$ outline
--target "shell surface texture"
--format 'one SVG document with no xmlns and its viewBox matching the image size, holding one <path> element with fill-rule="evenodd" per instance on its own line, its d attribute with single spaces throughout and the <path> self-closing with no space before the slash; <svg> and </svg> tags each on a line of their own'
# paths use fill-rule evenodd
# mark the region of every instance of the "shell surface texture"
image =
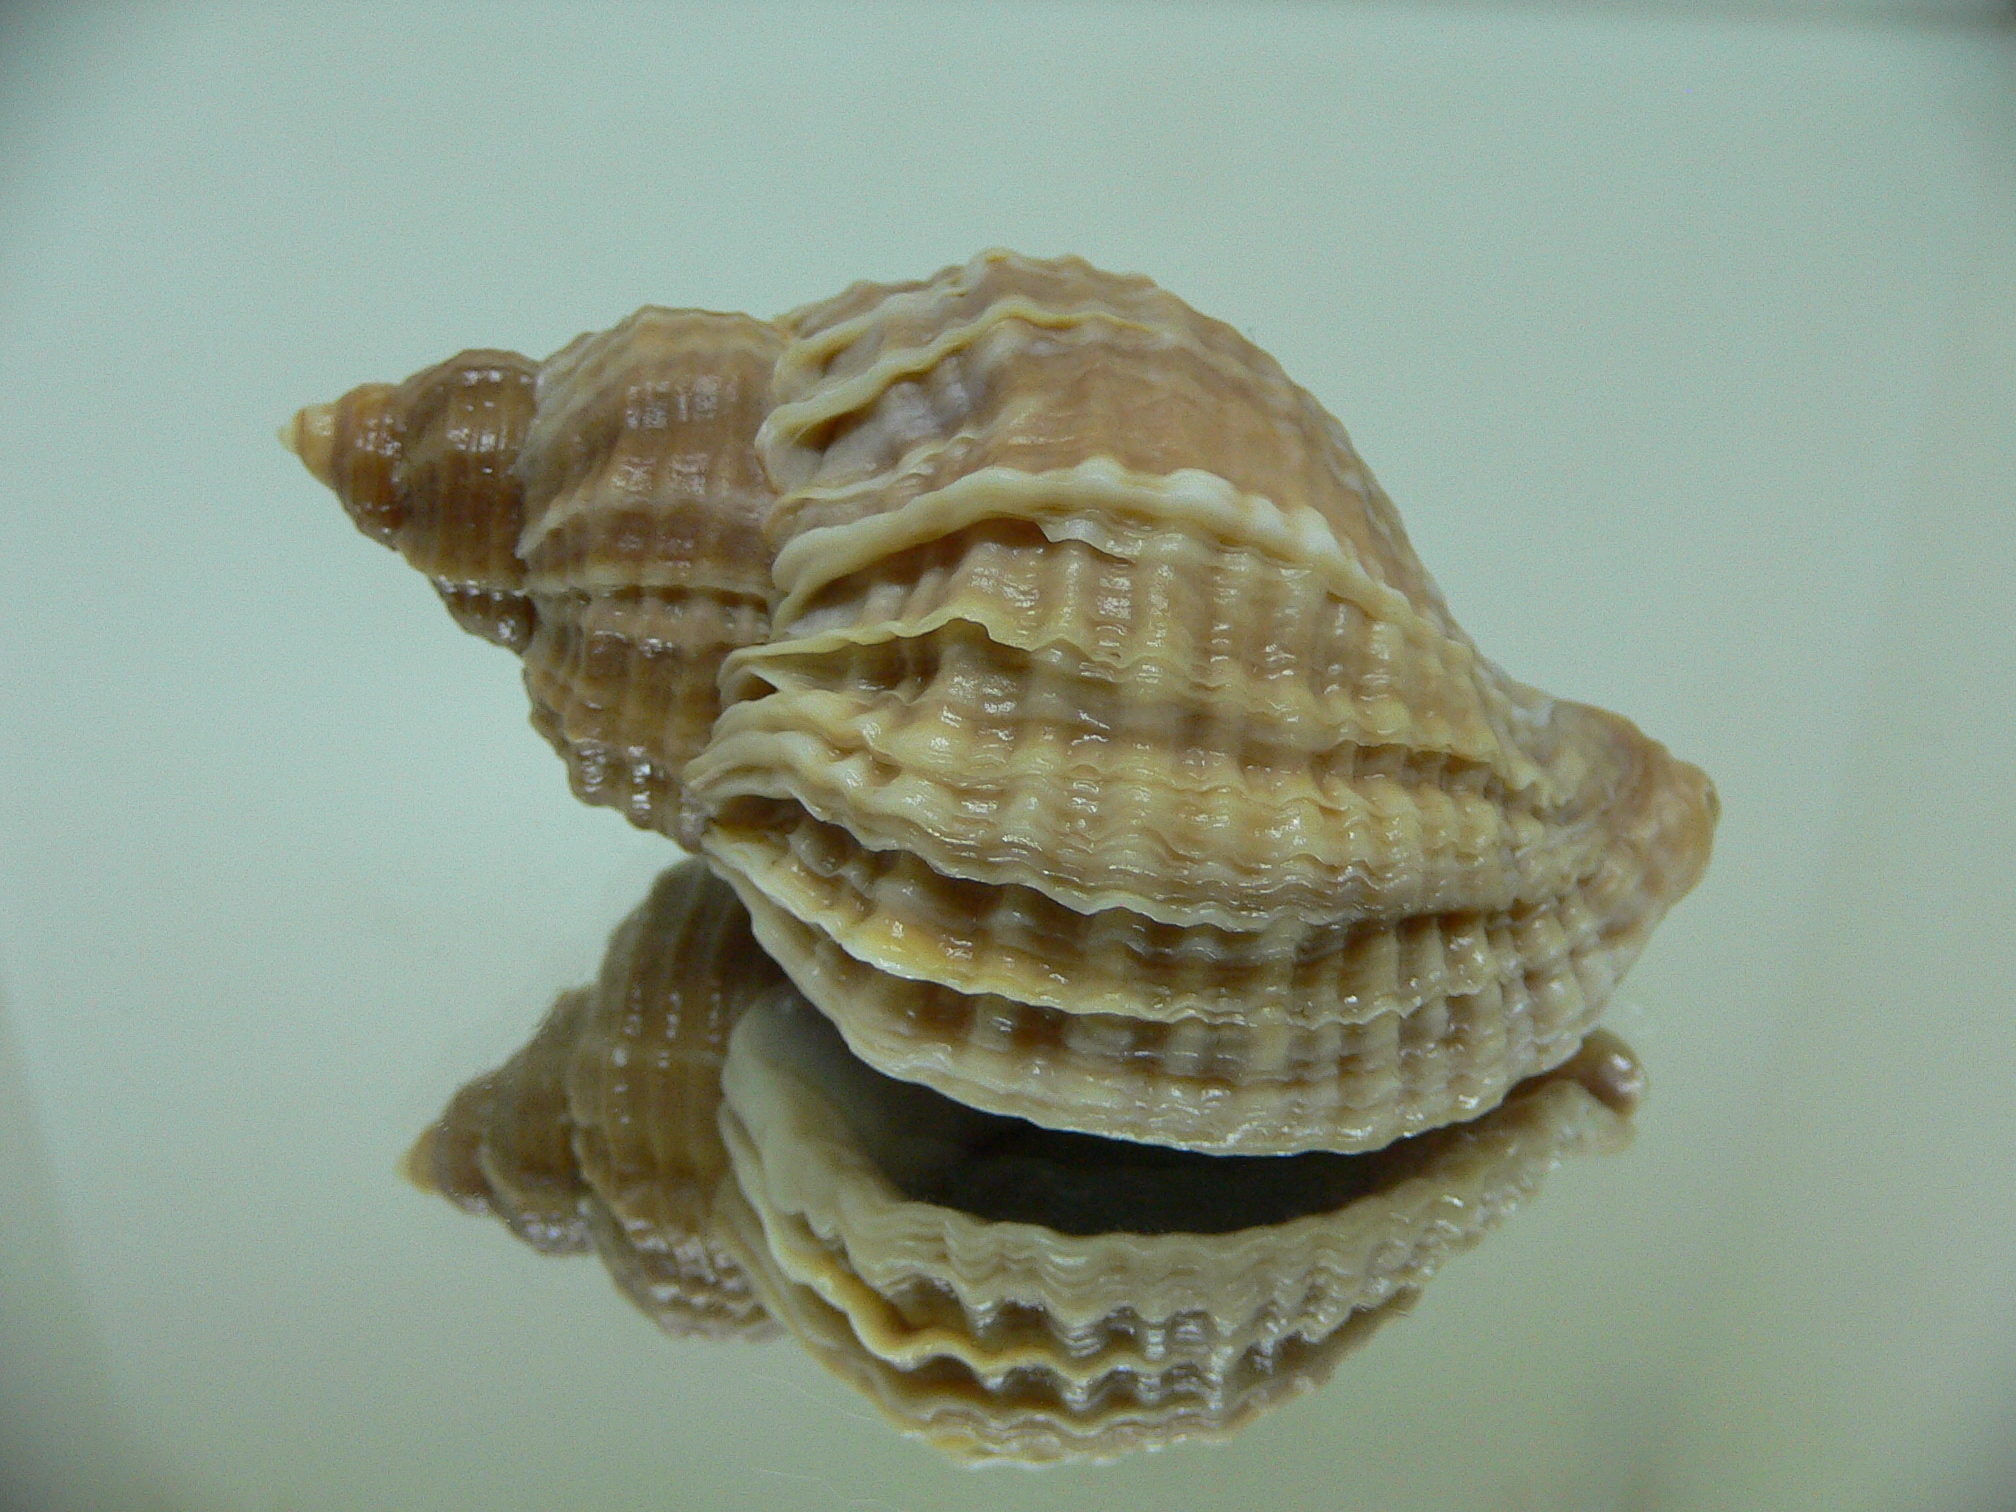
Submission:
<svg viewBox="0 0 2016 1512">
<path fill-rule="evenodd" d="M 575 792 L 696 849 L 739 900 L 755 942 L 869 1072 L 985 1115 L 1093 1141 L 1215 1158 L 1363 1157 L 1531 1100 L 1513 1092 L 1581 1061 L 1600 1012 L 1660 918 L 1703 874 L 1718 810 L 1712 784 L 1621 717 L 1513 682 L 1463 634 L 1342 427 L 1249 341 L 1141 278 L 993 251 L 919 282 L 855 287 L 775 319 L 650 308 L 543 361 L 486 349 L 300 412 L 282 435 L 359 524 L 428 575 L 459 624 L 521 654 L 536 727 L 562 754 Z M 707 1223 L 740 1274 L 801 1337 L 854 1335 L 848 1286 L 789 1259 L 810 1213 L 766 1203 L 776 1170 L 762 1129 L 724 1104 L 738 1182 Z M 526 1196 L 483 1199 L 534 1239 L 555 1149 L 551 1128 L 522 1153 Z M 945 1430 L 968 1446 L 1076 1442 L 1049 1417 L 1020 1437 Z M 1059 1412 L 1120 1398 L 1074 1375 Z M 509 1094 L 531 1107 L 554 1094 L 528 1069 Z M 1141 1395 L 1130 1440 L 1161 1443 Z M 1119 1373 L 1159 1403 L 1202 1400 Z M 925 1409 L 879 1375 L 863 1389 Z"/>
</svg>

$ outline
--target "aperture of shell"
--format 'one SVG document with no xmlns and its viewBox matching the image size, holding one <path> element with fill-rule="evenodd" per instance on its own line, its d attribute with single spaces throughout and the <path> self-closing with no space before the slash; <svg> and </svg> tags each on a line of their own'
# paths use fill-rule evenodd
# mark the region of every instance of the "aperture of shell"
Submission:
<svg viewBox="0 0 2016 1512">
<path fill-rule="evenodd" d="M 1461 631 L 1345 432 L 1262 351 L 1143 279 L 994 251 L 918 283 L 855 288 L 775 320 L 651 308 L 544 361 L 482 350 L 303 411 L 281 433 L 360 525 L 429 576 L 459 624 L 521 654 L 536 727 L 563 757 L 576 794 L 696 848 L 740 901 L 748 929 L 859 1073 L 930 1091 L 951 1107 L 1092 1141 L 1200 1156 L 1365 1158 L 1517 1105 L 1556 1069 L 1620 1127 L 1630 1101 L 1588 1091 L 1638 1074 L 1609 1041 L 1610 1082 L 1586 1042 L 1655 924 L 1705 869 L 1717 807 L 1711 783 L 1617 715 L 1550 697 L 1507 678 Z M 958 1405 L 926 1391 L 917 1352 L 878 1353 L 832 1280 L 806 1272 L 852 1222 L 778 1199 L 779 1135 L 736 1101 L 783 1107 L 752 1071 L 720 1111 L 728 1149 L 710 1229 L 764 1305 L 901 1420 L 966 1453 L 1049 1459 L 1224 1428 L 1285 1380 L 1223 1351 L 1156 1397 L 1139 1371 L 1065 1374 L 1039 1413 L 983 1426 L 1008 1367 L 968 1348 Z M 1311 1361 L 1341 1329 L 1413 1291 L 1401 1282 L 1293 1336 Z M 1020 1294 L 960 1306 L 960 1337 L 987 1336 L 1000 1307 L 1047 1309 L 1058 1299 Z M 831 1091 L 845 1076 L 831 1056 L 783 1080 Z M 844 1333 L 879 1363 L 831 1349 Z"/>
</svg>

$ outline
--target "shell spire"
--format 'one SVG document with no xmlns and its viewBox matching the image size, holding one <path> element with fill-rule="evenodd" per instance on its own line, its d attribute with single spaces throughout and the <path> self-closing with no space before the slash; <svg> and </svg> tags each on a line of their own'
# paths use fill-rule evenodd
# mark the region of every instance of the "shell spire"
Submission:
<svg viewBox="0 0 2016 1512">
<path fill-rule="evenodd" d="M 672 1335 L 761 1337 L 771 1329 L 737 1262 L 714 1235 L 711 1203 L 730 1161 L 715 1122 L 730 1031 L 750 1004 L 782 983 L 781 974 L 749 939 L 746 916 L 730 891 L 695 861 L 663 872 L 645 901 L 613 933 L 597 983 L 561 994 L 532 1040 L 503 1066 L 466 1084 L 408 1151 L 401 1168 L 414 1184 L 470 1212 L 495 1215 L 522 1241 L 546 1254 L 594 1250 L 636 1305 Z"/>
<path fill-rule="evenodd" d="M 720 706 L 715 677 L 723 655 L 767 636 L 768 552 L 759 528 L 772 498 L 752 445 L 768 406 L 769 374 L 782 334 L 749 316 L 646 308 L 609 331 L 584 335 L 542 363 L 508 351 L 469 350 L 397 384 L 362 384 L 332 403 L 305 407 L 281 430 L 281 439 L 339 499 L 361 532 L 392 547 L 429 578 L 460 626 L 523 655 L 534 725 L 566 759 L 573 788 L 583 800 L 617 808 L 642 826 L 669 830 L 677 805 L 677 772 L 701 746 Z"/>
<path fill-rule="evenodd" d="M 357 386 L 332 403 L 304 408 L 283 428 L 282 439 L 338 498 L 361 532 L 392 547 L 432 581 L 459 624 L 515 651 L 529 641 L 533 615 L 515 549 L 522 516 L 522 489 L 512 469 L 532 416 L 536 365 L 518 353 L 472 349 L 431 367 L 396 385 L 376 383 Z"/>
<path fill-rule="evenodd" d="M 334 403 L 306 405 L 277 430 L 278 437 L 282 444 L 299 459 L 314 477 L 326 487 L 335 488 L 334 457 L 334 437 L 338 405 Z"/>
</svg>

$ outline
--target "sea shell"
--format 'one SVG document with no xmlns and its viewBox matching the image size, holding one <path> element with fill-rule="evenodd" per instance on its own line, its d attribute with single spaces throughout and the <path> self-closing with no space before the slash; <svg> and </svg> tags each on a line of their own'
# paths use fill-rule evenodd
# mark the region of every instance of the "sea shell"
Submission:
<svg viewBox="0 0 2016 1512">
<path fill-rule="evenodd" d="M 743 910 L 731 892 L 695 860 L 664 872 L 643 904 L 614 932 L 596 985 L 561 994 L 532 1041 L 503 1067 L 464 1086 L 406 1156 L 408 1178 L 469 1211 L 496 1214 L 520 1239 L 549 1254 L 596 1250 L 625 1294 L 671 1334 L 761 1337 L 773 1331 L 735 1258 L 718 1243 L 711 1217 L 714 1191 L 729 1165 L 715 1122 L 728 1033 L 746 1005 L 783 984 L 782 974 L 754 944 Z"/>
<path fill-rule="evenodd" d="M 1140 278 L 991 252 L 919 283 L 855 288 L 775 321 L 650 310 L 533 368 L 488 353 L 297 416 L 291 440 L 368 531 L 393 539 L 477 628 L 520 625 L 537 723 L 567 755 L 577 790 L 701 848 L 747 903 L 757 937 L 865 1061 L 975 1107 L 1092 1134 L 1219 1152 L 1362 1151 L 1478 1113 L 1575 1052 L 1654 925 L 1704 870 L 1717 807 L 1708 779 L 1616 716 L 1512 682 L 1463 635 L 1341 427 L 1252 343 Z M 481 423 L 452 418 L 494 392 Z"/>
<path fill-rule="evenodd" d="M 410 1176 L 469 1210 L 494 1212 L 525 1242 L 550 1253 L 597 1249 L 620 1289 L 672 1335 L 757 1338 L 782 1326 L 900 1426 L 961 1459 L 1101 1459 L 1184 1440 L 1223 1438 L 1261 1412 L 1314 1388 L 1381 1323 L 1406 1311 L 1435 1268 L 1517 1207 L 1561 1156 L 1622 1145 L 1641 1081 L 1628 1052 L 1599 1032 L 1564 1068 L 1525 1083 L 1484 1117 L 1360 1155 L 1218 1157 L 1054 1132 L 966 1107 L 869 1069 L 753 944 L 739 903 L 698 861 L 670 869 L 614 935 L 597 985 L 563 993 L 527 1048 L 459 1093 L 407 1157 Z"/>
</svg>

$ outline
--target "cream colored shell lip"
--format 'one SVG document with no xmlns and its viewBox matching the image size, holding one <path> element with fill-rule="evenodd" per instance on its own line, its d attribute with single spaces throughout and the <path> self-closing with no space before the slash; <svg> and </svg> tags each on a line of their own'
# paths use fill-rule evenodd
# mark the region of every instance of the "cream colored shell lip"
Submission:
<svg viewBox="0 0 2016 1512">
<path fill-rule="evenodd" d="M 887 1071 L 982 1109 L 1095 1136 L 1121 1128 L 1129 1139 L 1222 1154 L 1293 1156 L 1304 1150 L 1360 1152 L 1488 1108 L 1516 1081 L 1571 1055 L 1589 1029 L 1618 969 L 1612 957 L 1578 949 L 1528 968 L 1523 964 L 1421 1012 L 1384 1014 L 1365 1023 L 1294 1025 L 1180 1019 L 1167 1024 L 1120 1015 L 1057 1012 L 987 996 L 976 997 L 870 970 L 746 888 L 758 938 L 801 987 L 814 994 L 856 1054 Z"/>
</svg>

